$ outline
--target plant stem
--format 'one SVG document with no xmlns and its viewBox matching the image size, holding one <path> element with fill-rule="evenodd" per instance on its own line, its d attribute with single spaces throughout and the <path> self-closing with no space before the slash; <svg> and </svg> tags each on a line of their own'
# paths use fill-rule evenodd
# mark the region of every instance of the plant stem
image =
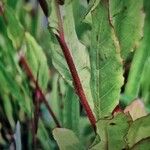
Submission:
<svg viewBox="0 0 150 150">
<path fill-rule="evenodd" d="M 57 119 L 54 113 L 48 103 L 46 99 L 44 94 L 43 94 L 42 90 L 39 85 L 35 78 L 34 77 L 30 68 L 28 65 L 28 64 L 25 58 L 23 57 L 25 56 L 21 56 L 20 58 L 20 62 L 21 64 L 24 68 L 28 76 L 35 85 L 36 87 L 36 89 L 40 95 L 42 101 L 43 101 L 52 117 L 57 126 L 57 127 L 61 127 L 58 120 Z"/>
<path fill-rule="evenodd" d="M 58 3 L 56 1 L 56 7 L 58 20 L 59 24 L 58 23 L 59 31 L 59 36 L 56 34 L 55 34 L 58 41 L 60 45 L 65 58 L 67 63 L 72 76 L 73 81 L 76 92 L 79 97 L 81 103 L 86 112 L 88 117 L 90 121 L 92 126 L 93 126 L 94 130 L 96 130 L 96 125 L 95 127 L 96 121 L 95 117 L 89 105 L 82 86 L 77 70 L 72 57 L 69 49 L 65 40 L 63 27 L 62 18 L 61 20 L 61 15 Z"/>
<path fill-rule="evenodd" d="M 79 96 L 80 101 L 82 105 L 85 110 L 90 121 L 92 126 L 93 126 L 93 127 L 95 131 L 95 122 L 96 124 L 95 116 L 94 116 L 90 107 L 87 101 L 87 99 L 84 92 L 79 76 L 76 69 L 75 65 L 73 61 L 73 59 L 68 48 L 66 43 L 64 39 L 59 37 L 57 34 L 56 36 L 61 47 L 66 60 L 70 71 L 73 79 L 74 86 L 78 96 Z"/>
<path fill-rule="evenodd" d="M 94 129 L 95 132 L 96 130 L 96 120 L 94 115 L 89 105 L 82 86 L 79 76 L 77 71 L 72 57 L 69 49 L 65 40 L 63 27 L 63 23 L 61 17 L 61 15 L 59 7 L 59 2 L 56 0 L 55 1 L 56 10 L 58 21 L 58 31 L 59 35 L 55 34 L 56 37 L 60 45 L 65 58 L 67 63 L 72 76 L 73 81 L 76 92 L 79 97 L 81 103 L 87 114 L 87 116 L 91 124 Z M 42 5 L 41 8 L 43 9 Z M 43 11 L 45 11 L 44 9 Z"/>
</svg>

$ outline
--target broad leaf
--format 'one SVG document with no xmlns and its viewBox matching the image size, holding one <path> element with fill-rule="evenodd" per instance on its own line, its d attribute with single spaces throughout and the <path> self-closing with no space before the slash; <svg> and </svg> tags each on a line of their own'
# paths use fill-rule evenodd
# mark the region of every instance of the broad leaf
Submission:
<svg viewBox="0 0 150 150">
<path fill-rule="evenodd" d="M 61 150 L 83 150 L 82 146 L 79 141 L 79 140 L 76 136 L 74 132 L 68 129 L 62 128 L 56 128 L 53 130 L 53 134 L 54 138 L 56 141 L 60 149 Z"/>
<path fill-rule="evenodd" d="M 101 1 L 94 11 L 92 11 L 92 26 L 91 45 L 90 50 L 91 72 L 91 85 L 92 93 L 94 101 L 95 110 L 97 117 L 98 118 L 106 116 L 109 116 L 113 110 L 119 102 L 120 89 L 123 83 L 123 79 L 122 60 L 120 54 L 120 50 L 119 50 L 113 30 L 109 22 L 108 17 L 108 5 L 103 2 L 105 1 Z"/>
</svg>

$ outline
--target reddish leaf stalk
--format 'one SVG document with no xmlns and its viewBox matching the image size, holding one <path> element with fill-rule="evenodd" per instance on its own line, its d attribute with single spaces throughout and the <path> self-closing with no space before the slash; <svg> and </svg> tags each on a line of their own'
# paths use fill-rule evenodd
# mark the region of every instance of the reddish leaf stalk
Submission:
<svg viewBox="0 0 150 150">
<path fill-rule="evenodd" d="M 43 101 L 52 117 L 57 126 L 57 127 L 61 127 L 60 124 L 51 108 L 48 103 L 45 97 L 45 96 L 42 91 L 39 85 L 35 79 L 29 66 L 28 65 L 27 61 L 26 60 L 23 56 L 20 57 L 20 61 L 21 65 L 25 68 L 24 69 L 26 72 L 28 76 L 35 85 L 36 86 L 36 90 L 37 90 L 39 95 L 41 96 L 41 100 Z"/>
<path fill-rule="evenodd" d="M 61 47 L 66 60 L 70 71 L 73 79 L 74 86 L 78 96 L 79 96 L 80 101 L 82 105 L 85 110 L 90 121 L 92 126 L 93 126 L 94 130 L 96 129 L 96 125 L 95 127 L 96 121 L 95 116 L 93 114 L 91 109 L 89 105 L 83 89 L 80 79 L 78 74 L 74 63 L 73 60 L 72 56 L 71 56 L 69 48 L 68 48 L 66 43 L 64 39 L 65 38 L 62 38 L 56 35 L 56 36 Z"/>
<path fill-rule="evenodd" d="M 58 30 L 59 35 L 55 34 L 58 41 L 62 49 L 62 51 L 66 60 L 67 63 L 72 76 L 73 81 L 76 92 L 79 97 L 81 103 L 86 112 L 88 117 L 91 124 L 94 129 L 95 132 L 96 130 L 96 120 L 94 115 L 89 105 L 82 86 L 79 76 L 77 71 L 72 57 L 69 49 L 66 43 L 64 35 L 63 25 L 61 17 L 61 15 L 59 7 L 59 2 L 56 0 L 55 1 L 56 11 L 58 20 L 58 24 L 59 32 Z M 41 8 L 43 9 L 42 5 Z"/>
<path fill-rule="evenodd" d="M 57 17 L 58 19 L 59 37 L 56 33 L 56 37 L 60 45 L 65 58 L 67 63 L 72 76 L 73 81 L 76 92 L 79 97 L 80 102 L 85 110 L 89 120 L 94 129 L 95 132 L 96 130 L 96 120 L 94 115 L 89 105 L 83 88 L 81 82 L 75 65 L 71 54 L 68 46 L 67 45 L 66 41 L 65 40 L 64 33 L 63 24 L 60 11 L 59 6 L 59 4 L 56 0 L 55 6 L 56 4 Z"/>
</svg>

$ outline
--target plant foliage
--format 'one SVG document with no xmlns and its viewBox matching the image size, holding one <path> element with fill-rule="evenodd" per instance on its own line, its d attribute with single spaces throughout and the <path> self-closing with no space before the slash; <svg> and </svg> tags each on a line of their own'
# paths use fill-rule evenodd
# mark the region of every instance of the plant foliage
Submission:
<svg viewBox="0 0 150 150">
<path fill-rule="evenodd" d="M 150 0 L 31 0 L 0 0 L 0 149 L 39 149 L 46 150 L 50 149 L 71 150 L 82 150 L 86 149 L 93 150 L 149 150 L 150 144 L 150 49 Z"/>
</svg>

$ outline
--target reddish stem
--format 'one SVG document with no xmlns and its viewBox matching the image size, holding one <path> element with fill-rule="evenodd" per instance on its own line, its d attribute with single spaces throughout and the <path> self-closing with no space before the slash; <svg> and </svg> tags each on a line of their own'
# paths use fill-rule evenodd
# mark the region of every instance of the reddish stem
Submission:
<svg viewBox="0 0 150 150">
<path fill-rule="evenodd" d="M 117 113 L 123 112 L 123 111 L 118 104 L 112 112 L 112 115 L 115 115 Z"/>
<path fill-rule="evenodd" d="M 77 71 L 72 57 L 69 49 L 66 43 L 64 35 L 63 25 L 61 17 L 60 9 L 59 8 L 59 4 L 57 0 L 55 0 L 56 11 L 58 20 L 59 36 L 56 34 L 55 34 L 58 41 L 62 49 L 62 51 L 66 60 L 67 63 L 72 76 L 73 81 L 75 89 L 82 105 L 85 110 L 90 121 L 92 126 L 93 126 L 95 132 L 96 130 L 96 120 L 94 115 L 89 105 L 82 86 L 79 76 Z M 42 5 L 41 8 L 43 9 Z"/>
<path fill-rule="evenodd" d="M 60 45 L 65 58 L 67 63 L 72 76 L 73 81 L 75 89 L 82 105 L 85 110 L 90 122 L 94 129 L 95 132 L 96 130 L 96 120 L 94 115 L 89 105 L 82 86 L 77 70 L 73 60 L 72 56 L 65 40 L 64 33 L 63 24 L 60 11 L 59 7 L 59 3 L 56 1 L 55 1 L 57 16 L 58 20 L 59 36 L 56 34 L 55 34 L 58 41 Z"/>
<path fill-rule="evenodd" d="M 42 102 L 43 101 L 52 117 L 57 126 L 57 127 L 61 127 L 58 120 L 57 119 L 54 113 L 48 103 L 45 97 L 45 96 L 42 91 L 38 83 L 35 79 L 29 66 L 26 60 L 22 55 L 20 58 L 20 62 L 21 64 L 24 68 L 28 76 L 35 85 L 36 86 L 36 90 L 37 90 L 41 97 Z"/>
<path fill-rule="evenodd" d="M 70 51 L 64 39 L 65 38 L 60 38 L 60 37 L 56 35 L 57 38 L 59 42 L 61 47 L 66 60 L 70 71 L 72 76 L 75 89 L 79 97 L 81 103 L 86 112 L 89 119 L 91 123 L 94 128 L 95 131 L 95 126 L 96 120 L 94 115 L 93 114 L 91 109 L 89 105 L 83 89 L 79 76 L 76 69 L 75 65 L 73 61 L 73 59 L 70 53 Z"/>
</svg>

